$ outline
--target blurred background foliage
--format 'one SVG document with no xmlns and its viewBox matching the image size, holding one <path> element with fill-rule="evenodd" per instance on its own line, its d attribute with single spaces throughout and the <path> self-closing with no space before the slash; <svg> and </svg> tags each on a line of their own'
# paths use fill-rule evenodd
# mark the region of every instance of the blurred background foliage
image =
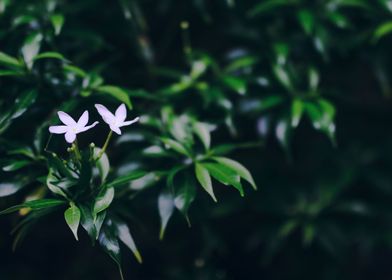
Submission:
<svg viewBox="0 0 392 280">
<path fill-rule="evenodd" d="M 110 152 L 112 176 L 121 176 L 133 170 L 141 169 L 150 172 L 140 180 L 132 181 L 125 190 L 125 200 L 118 201 L 143 258 L 143 265 L 138 264 L 129 251 L 124 251 L 121 262 L 126 279 L 390 279 L 390 263 L 392 259 L 392 176 L 391 85 L 392 1 L 388 0 L 161 0 L 75 1 L 57 0 L 0 0 L 0 152 L 1 158 L 0 205 L 1 209 L 32 199 L 48 196 L 44 179 L 48 172 L 44 152 L 49 135 L 47 127 L 56 120 L 55 112 L 62 109 L 76 116 L 95 103 L 106 103 L 111 109 L 121 102 L 134 109 L 128 114 L 142 117 L 141 122 L 113 141 Z M 117 267 L 96 247 L 91 247 L 87 235 L 81 232 L 78 244 L 65 224 L 62 212 L 54 212 L 40 219 L 13 253 L 11 231 L 20 219 L 19 215 L 2 216 L 0 223 L 0 279 L 118 279 Z M 238 160 L 251 171 L 258 187 L 257 191 L 245 187 L 245 196 L 214 181 L 215 202 L 198 186 L 191 170 L 182 174 L 193 182 L 184 184 L 172 179 L 176 173 L 196 158 L 223 155 Z M 190 221 L 191 228 L 181 214 L 171 210 L 165 236 L 159 241 L 160 223 L 165 227 L 168 214 L 158 210 L 160 200 L 167 198 L 165 190 L 169 186 L 186 195 L 185 204 L 175 205 Z M 100 147 L 108 131 L 101 127 L 94 132 L 82 135 L 78 141 L 85 147 L 92 141 Z M 48 148 L 65 156 L 66 148 L 61 137 L 53 137 Z M 177 187 L 192 186 L 194 193 Z"/>
</svg>

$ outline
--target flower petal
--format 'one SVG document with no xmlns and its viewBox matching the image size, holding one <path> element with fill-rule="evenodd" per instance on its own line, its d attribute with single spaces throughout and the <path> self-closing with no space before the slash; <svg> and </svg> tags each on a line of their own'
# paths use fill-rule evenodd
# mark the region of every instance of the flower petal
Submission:
<svg viewBox="0 0 392 280">
<path fill-rule="evenodd" d="M 111 124 L 115 122 L 115 116 L 104 106 L 100 104 L 95 104 L 95 106 L 98 112 L 106 123 L 110 125 Z"/>
<path fill-rule="evenodd" d="M 139 119 L 141 118 L 138 117 L 134 118 L 134 119 L 130 121 L 126 121 L 121 124 L 121 128 L 123 126 L 127 126 L 132 124 L 138 121 L 139 121 Z"/>
<path fill-rule="evenodd" d="M 125 104 L 121 104 L 117 109 L 115 113 L 115 116 L 118 123 L 120 123 L 124 121 L 125 121 L 127 114 L 126 108 Z"/>
<path fill-rule="evenodd" d="M 65 133 L 65 138 L 68 143 L 73 143 L 75 141 L 76 137 L 76 133 L 69 131 Z"/>
<path fill-rule="evenodd" d="M 63 134 L 67 132 L 68 128 L 68 127 L 64 125 L 59 125 L 61 126 L 50 126 L 49 129 L 50 133 L 59 134 Z"/>
<path fill-rule="evenodd" d="M 83 126 L 85 127 L 78 128 L 77 133 L 83 132 L 88 130 L 92 128 L 98 124 L 99 122 L 97 121 L 92 124 L 88 126 Z"/>
<path fill-rule="evenodd" d="M 72 126 L 76 125 L 76 123 L 73 118 L 66 113 L 62 111 L 60 111 L 59 110 L 58 115 L 60 119 L 64 124 L 68 126 Z"/>
<path fill-rule="evenodd" d="M 84 112 L 79 119 L 77 123 L 78 128 L 82 128 L 86 126 L 88 122 L 89 118 L 89 114 L 87 110 L 85 111 Z"/>
<path fill-rule="evenodd" d="M 116 134 L 121 135 L 121 131 L 118 126 L 110 125 L 110 129 L 116 133 Z"/>
</svg>

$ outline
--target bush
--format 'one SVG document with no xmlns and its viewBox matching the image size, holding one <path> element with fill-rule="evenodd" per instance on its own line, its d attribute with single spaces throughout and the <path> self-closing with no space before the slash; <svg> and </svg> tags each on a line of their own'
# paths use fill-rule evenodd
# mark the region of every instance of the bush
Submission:
<svg viewBox="0 0 392 280">
<path fill-rule="evenodd" d="M 390 0 L 327 0 L 323 1 L 289 0 L 240 1 L 232 0 L 147 1 L 127 0 L 112 1 L 0 0 L 0 167 L 0 207 L 1 211 L 0 247 L 3 253 L 1 279 L 300 279 L 388 279 L 392 226 L 390 221 L 392 137 L 390 130 L 391 104 L 390 53 L 392 25 Z"/>
</svg>

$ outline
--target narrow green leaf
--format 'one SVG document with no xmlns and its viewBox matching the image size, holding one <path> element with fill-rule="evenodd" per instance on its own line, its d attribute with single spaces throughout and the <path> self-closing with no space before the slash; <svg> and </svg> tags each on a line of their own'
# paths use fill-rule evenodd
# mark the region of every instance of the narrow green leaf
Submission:
<svg viewBox="0 0 392 280">
<path fill-rule="evenodd" d="M 229 75 L 222 77 L 222 82 L 228 87 L 233 90 L 237 92 L 238 94 L 243 95 L 246 93 L 247 88 L 247 84 L 245 80 L 234 76 L 227 76 Z"/>
<path fill-rule="evenodd" d="M 181 182 L 176 184 L 175 189 L 174 204 L 176 208 L 180 211 L 187 221 L 187 222 L 190 227 L 190 221 L 188 215 L 188 211 L 190 206 L 194 200 L 196 195 L 196 188 L 194 182 L 191 177 L 187 176 L 188 174 L 180 181 Z"/>
<path fill-rule="evenodd" d="M 97 238 L 97 232 L 93 215 L 92 208 L 87 205 L 82 205 L 79 207 L 81 214 L 81 219 L 80 223 L 83 228 L 85 229 L 93 243 Z"/>
<path fill-rule="evenodd" d="M 174 198 L 173 196 L 170 192 L 164 191 L 159 195 L 158 200 L 158 207 L 161 223 L 160 233 L 159 238 L 162 240 L 164 236 L 165 230 L 169 220 L 171 217 L 173 213 L 174 209 Z"/>
<path fill-rule="evenodd" d="M 189 156 L 189 154 L 187 150 L 181 143 L 176 141 L 169 138 L 161 138 L 161 141 L 168 147 L 176 151 L 177 152 L 187 156 Z"/>
<path fill-rule="evenodd" d="M 114 226 L 116 227 L 117 231 L 117 235 L 122 242 L 132 251 L 135 257 L 139 263 L 142 263 L 142 258 L 140 253 L 136 246 L 133 238 L 130 232 L 128 225 L 126 224 L 122 221 L 118 219 L 114 220 Z"/>
<path fill-rule="evenodd" d="M 29 107 L 34 103 L 39 93 L 35 90 L 28 90 L 30 91 L 26 91 L 19 96 L 18 97 L 15 101 L 15 103 L 12 109 L 13 114 L 12 112 L 11 118 L 14 119 L 20 117 L 22 114 L 26 112 Z"/>
<path fill-rule="evenodd" d="M 80 221 L 81 215 L 81 213 L 78 207 L 73 203 L 71 203 L 69 208 L 65 211 L 64 216 L 66 222 L 74 235 L 76 240 L 78 240 L 78 235 L 77 233 Z"/>
<path fill-rule="evenodd" d="M 232 170 L 249 183 L 250 183 L 252 187 L 257 191 L 257 187 L 255 182 L 249 170 L 240 163 L 234 160 L 224 157 L 214 157 L 213 160 L 214 160 L 228 168 Z"/>
<path fill-rule="evenodd" d="M 22 64 L 15 58 L 5 53 L 1 52 L 0 53 L 0 65 L 9 66 L 11 66 L 15 68 L 23 68 L 23 64 Z"/>
<path fill-rule="evenodd" d="M 234 187 L 239 191 L 241 196 L 244 196 L 244 193 L 243 188 L 240 182 L 240 176 L 233 174 L 232 170 L 228 168 L 221 164 L 213 163 L 204 163 L 203 166 L 208 170 L 212 177 L 213 177 L 220 182 L 225 185 L 230 185 Z"/>
<path fill-rule="evenodd" d="M 392 21 L 388 21 L 378 26 L 376 30 L 374 32 L 373 38 L 373 42 L 377 42 L 378 41 L 383 37 L 391 33 L 392 31 Z"/>
<path fill-rule="evenodd" d="M 30 208 L 33 210 L 38 210 L 47 208 L 56 207 L 65 204 L 65 201 L 56 199 L 38 199 L 40 200 L 35 200 L 26 202 L 22 204 L 16 205 L 6 209 L 0 212 L 0 215 L 12 213 L 24 208 Z"/>
<path fill-rule="evenodd" d="M 128 93 L 124 90 L 119 87 L 110 85 L 103 85 L 105 86 L 100 86 L 97 88 L 95 89 L 99 92 L 102 93 L 109 95 L 122 102 L 125 103 L 130 110 L 132 109 L 132 104 L 129 97 Z"/>
<path fill-rule="evenodd" d="M 99 213 L 107 209 L 110 205 L 113 200 L 115 192 L 113 187 L 106 187 L 105 185 L 96 198 L 95 200 L 94 209 L 94 216 L 95 216 Z"/>
<path fill-rule="evenodd" d="M 202 164 L 196 163 L 195 166 L 195 174 L 197 179 L 206 192 L 210 195 L 215 202 L 217 202 L 217 200 L 214 194 L 210 175 L 208 171 Z"/>
<path fill-rule="evenodd" d="M 35 56 L 33 59 L 35 61 L 42 59 L 56 59 L 66 61 L 68 60 L 61 54 L 57 52 L 44 52 Z"/>
<path fill-rule="evenodd" d="M 199 122 L 194 122 L 193 127 L 193 129 L 196 135 L 199 137 L 203 144 L 206 150 L 207 150 L 210 148 L 211 138 L 209 129 L 207 124 Z"/>
<path fill-rule="evenodd" d="M 113 182 L 108 183 L 108 186 L 115 187 L 115 188 L 125 184 L 127 184 L 134 180 L 138 179 L 146 175 L 147 173 L 144 171 L 133 171 L 132 173 L 122 176 L 119 177 L 112 181 Z"/>
<path fill-rule="evenodd" d="M 302 100 L 298 99 L 294 99 L 292 103 L 291 110 L 291 125 L 293 128 L 297 127 L 301 119 L 303 112 L 304 108 Z"/>
<path fill-rule="evenodd" d="M 25 160 L 21 160 L 17 161 L 13 161 L 2 167 L 2 170 L 6 172 L 15 171 L 20 169 L 31 164 L 31 161 Z"/>
<path fill-rule="evenodd" d="M 50 19 L 55 32 L 55 35 L 59 35 L 63 26 L 64 22 L 64 16 L 60 14 L 55 14 L 51 16 Z"/>
<path fill-rule="evenodd" d="M 22 52 L 24 60 L 28 68 L 31 69 L 33 65 L 33 59 L 39 52 L 41 46 L 41 42 L 43 38 L 42 34 L 40 33 L 34 33 L 27 37 L 27 38 L 22 48 Z"/>
</svg>

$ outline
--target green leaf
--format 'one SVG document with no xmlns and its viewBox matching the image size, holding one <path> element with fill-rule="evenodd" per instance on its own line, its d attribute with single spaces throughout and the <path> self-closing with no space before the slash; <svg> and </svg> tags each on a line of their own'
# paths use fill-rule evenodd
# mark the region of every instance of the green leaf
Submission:
<svg viewBox="0 0 392 280">
<path fill-rule="evenodd" d="M 53 14 L 50 18 L 51 22 L 55 32 L 55 35 L 59 35 L 63 26 L 64 22 L 64 16 L 60 14 Z"/>
<path fill-rule="evenodd" d="M 33 65 L 34 60 L 33 59 L 39 52 L 41 46 L 41 42 L 43 38 L 42 34 L 40 33 L 34 33 L 27 37 L 27 38 L 22 48 L 22 52 L 24 60 L 28 68 L 31 69 Z"/>
<path fill-rule="evenodd" d="M 182 154 L 186 156 L 189 156 L 189 154 L 187 150 L 181 143 L 176 141 L 169 138 L 161 138 L 161 141 L 168 147 L 176 151 L 177 152 Z"/>
<path fill-rule="evenodd" d="M 213 177 L 220 182 L 225 185 L 230 185 L 234 187 L 239 191 L 241 196 L 244 196 L 244 193 L 243 188 L 240 182 L 240 176 L 233 174 L 232 170 L 228 168 L 221 164 L 213 163 L 204 163 L 203 166 L 208 170 L 212 177 Z"/>
<path fill-rule="evenodd" d="M 289 120 L 284 118 L 280 120 L 279 120 L 276 126 L 275 133 L 276 137 L 282 146 L 287 152 L 288 150 L 289 152 L 290 148 L 291 128 Z"/>
<path fill-rule="evenodd" d="M 96 198 L 95 199 L 94 210 L 93 212 L 95 217 L 98 213 L 99 213 L 105 210 L 109 207 L 113 200 L 115 192 L 113 187 L 108 187 L 106 186 L 102 188 L 102 189 Z"/>
<path fill-rule="evenodd" d="M 61 54 L 57 52 L 44 52 L 35 56 L 33 59 L 35 61 L 42 59 L 56 59 L 66 61 L 68 60 Z"/>
<path fill-rule="evenodd" d="M 194 122 L 193 125 L 193 129 L 196 135 L 199 137 L 203 144 L 206 150 L 209 150 L 210 146 L 211 140 L 210 132 L 207 124 L 199 122 Z"/>
<path fill-rule="evenodd" d="M 25 113 L 30 106 L 34 103 L 37 97 L 38 93 L 36 90 L 31 90 L 25 92 L 18 97 L 15 101 L 15 103 L 13 107 L 13 112 L 11 116 L 12 120 L 13 119 L 20 117 L 23 113 Z"/>
<path fill-rule="evenodd" d="M 59 186 L 55 183 L 59 181 L 54 175 L 54 173 L 53 169 L 49 169 L 49 173 L 46 180 L 46 184 L 50 191 L 55 194 L 62 196 L 66 198 L 67 196 L 60 186 L 59 188 Z"/>
<path fill-rule="evenodd" d="M 146 175 L 147 173 L 144 171 L 133 171 L 132 173 L 122 176 L 119 177 L 112 181 L 113 182 L 108 183 L 108 186 L 113 187 L 115 188 L 125 184 L 127 184 L 132 181 L 140 178 Z"/>
<path fill-rule="evenodd" d="M 106 217 L 106 211 L 101 211 L 103 212 L 98 213 L 95 219 L 94 224 L 96 231 L 96 235 L 95 239 L 98 239 L 99 237 L 100 232 Z"/>
<path fill-rule="evenodd" d="M 65 201 L 56 199 L 38 199 L 40 200 L 35 200 L 26 202 L 22 204 L 16 205 L 6 209 L 0 212 L 0 215 L 12 213 L 24 208 L 30 208 L 33 210 L 38 210 L 48 208 L 56 207 L 65 204 Z"/>
<path fill-rule="evenodd" d="M 392 31 L 392 21 L 388 21 L 378 26 L 376 30 L 374 31 L 373 38 L 373 42 L 377 42 L 378 41 L 383 37 L 391 33 Z"/>
<path fill-rule="evenodd" d="M 18 161 L 13 161 L 2 167 L 2 170 L 6 172 L 15 171 L 20 169 L 32 163 L 30 162 L 32 161 L 24 160 L 20 160 Z"/>
<path fill-rule="evenodd" d="M 0 53 L 0 65 L 9 66 L 13 67 L 14 68 L 19 68 L 17 69 L 23 68 L 23 65 L 20 61 L 13 57 L 5 53 L 1 52 Z"/>
<path fill-rule="evenodd" d="M 255 182 L 249 170 L 240 163 L 234 160 L 224 157 L 214 157 L 213 160 L 214 160 L 221 164 L 230 169 L 236 173 L 242 178 L 252 185 L 252 187 L 257 191 L 257 187 Z"/>
<path fill-rule="evenodd" d="M 130 110 L 132 109 L 132 104 L 129 97 L 128 93 L 124 90 L 119 87 L 110 85 L 103 85 L 105 86 L 100 86 L 97 88 L 95 89 L 99 92 L 102 93 L 109 95 L 122 102 L 125 103 Z"/>
<path fill-rule="evenodd" d="M 114 219 L 114 225 L 117 231 L 117 235 L 120 240 L 132 251 L 135 257 L 139 263 L 142 263 L 142 258 L 140 253 L 136 246 L 127 224 L 126 224 L 122 221 L 118 219 Z"/>
<path fill-rule="evenodd" d="M 227 76 L 222 77 L 222 82 L 228 87 L 233 90 L 237 92 L 238 94 L 243 95 L 246 93 L 247 88 L 247 84 L 245 80 L 237 77 L 227 75 Z"/>
<path fill-rule="evenodd" d="M 293 128 L 297 127 L 300 121 L 304 110 L 304 106 L 302 100 L 298 99 L 294 99 L 292 103 L 291 110 L 291 125 Z"/>
<path fill-rule="evenodd" d="M 92 208 L 87 205 L 82 205 L 79 207 L 81 214 L 81 219 L 80 223 L 83 228 L 85 229 L 93 243 L 97 238 L 97 232 L 93 215 Z"/>
<path fill-rule="evenodd" d="M 258 15 L 270 12 L 275 9 L 277 9 L 286 6 L 291 6 L 297 3 L 299 1 L 293 0 L 265 0 L 267 1 L 262 1 L 258 4 L 248 11 L 248 17 L 254 17 Z"/>
<path fill-rule="evenodd" d="M 275 75 L 282 85 L 290 92 L 294 92 L 294 89 L 288 72 L 283 67 L 278 64 L 277 64 L 273 67 L 274 73 Z"/>
<path fill-rule="evenodd" d="M 24 187 L 24 186 L 25 185 L 20 182 L 2 182 L 4 183 L 0 183 L 0 197 L 5 197 L 13 194 L 17 192 Z"/>
<path fill-rule="evenodd" d="M 165 230 L 169 220 L 171 217 L 173 213 L 174 209 L 174 198 L 172 194 L 168 191 L 164 191 L 159 195 L 158 200 L 158 207 L 161 223 L 160 233 L 159 238 L 162 240 L 164 236 Z"/>
<path fill-rule="evenodd" d="M 121 265 L 121 259 L 120 246 L 117 238 L 115 235 L 115 230 L 113 227 L 113 222 L 110 220 L 108 220 L 102 230 L 99 236 L 99 243 L 100 245 L 107 254 L 115 261 L 117 265 L 121 275 L 121 279 L 124 279 L 122 274 Z"/>
<path fill-rule="evenodd" d="M 76 240 L 78 240 L 78 235 L 77 233 L 80 221 L 81 215 L 81 213 L 78 207 L 73 203 L 71 203 L 69 208 L 65 211 L 64 216 L 66 222 L 73 233 L 74 235 Z"/>
<path fill-rule="evenodd" d="M 106 153 L 103 153 L 99 160 L 95 162 L 99 172 L 101 178 L 101 182 L 104 183 L 106 179 L 110 169 L 110 163 L 108 157 Z M 97 158 L 101 151 L 101 149 L 96 147 L 94 149 L 94 158 Z"/>
<path fill-rule="evenodd" d="M 206 192 L 210 195 L 215 202 L 217 202 L 217 200 L 214 194 L 210 175 L 208 171 L 202 164 L 198 163 L 196 163 L 195 166 L 195 174 L 197 179 Z"/>
<path fill-rule="evenodd" d="M 187 220 L 189 227 L 190 225 L 190 221 L 188 215 L 188 211 L 190 206 L 194 200 L 196 195 L 196 190 L 195 186 L 193 182 L 189 176 L 185 176 L 185 179 L 181 181 L 182 182 L 175 184 L 180 187 L 175 187 L 174 205 L 183 215 L 186 219 Z"/>
<path fill-rule="evenodd" d="M 306 9 L 303 9 L 299 11 L 298 16 L 299 21 L 305 31 L 307 35 L 311 35 L 314 29 L 314 25 L 315 21 L 312 12 Z"/>
<path fill-rule="evenodd" d="M 78 67 L 73 65 L 69 65 L 65 64 L 64 66 L 63 64 L 63 69 L 67 72 L 73 73 L 74 74 L 82 78 L 84 78 L 88 75 L 87 74 L 85 71 Z"/>
</svg>

